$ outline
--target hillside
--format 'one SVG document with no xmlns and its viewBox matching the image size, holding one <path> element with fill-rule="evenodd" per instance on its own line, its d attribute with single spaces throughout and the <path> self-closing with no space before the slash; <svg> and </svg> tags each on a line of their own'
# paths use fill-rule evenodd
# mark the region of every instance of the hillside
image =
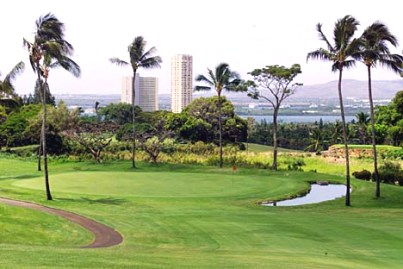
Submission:
<svg viewBox="0 0 403 269">
<path fill-rule="evenodd" d="M 300 87 L 294 97 L 295 98 L 308 98 L 312 97 L 328 99 L 334 98 L 338 98 L 337 91 L 337 85 L 338 81 L 334 80 L 324 84 L 307 85 Z M 398 80 L 381 80 L 372 82 L 373 94 L 374 99 L 389 99 L 393 98 L 397 91 L 403 90 L 403 79 Z M 368 88 L 367 81 L 351 80 L 342 80 L 342 89 L 344 97 L 354 97 L 364 99 L 368 99 Z"/>
</svg>

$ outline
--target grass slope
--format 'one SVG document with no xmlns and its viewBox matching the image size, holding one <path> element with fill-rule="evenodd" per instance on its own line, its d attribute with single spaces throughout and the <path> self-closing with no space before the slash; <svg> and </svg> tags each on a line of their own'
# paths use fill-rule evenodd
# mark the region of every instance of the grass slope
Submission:
<svg viewBox="0 0 403 269">
<path fill-rule="evenodd" d="M 383 199 L 373 199 L 374 183 L 353 180 L 352 207 L 346 209 L 343 199 L 298 207 L 265 207 L 257 205 L 258 201 L 289 196 L 307 188 L 306 181 L 319 179 L 343 181 L 342 177 L 327 174 L 294 172 L 285 171 L 276 173 L 265 170 L 238 169 L 233 176 L 231 169 L 197 166 L 163 165 L 153 166 L 142 164 L 139 169 L 132 170 L 127 162 L 98 165 L 86 163 L 51 164 L 51 182 L 55 201 L 50 202 L 44 201 L 43 180 L 35 170 L 35 163 L 0 159 L 0 163 L 7 163 L 0 167 L 1 175 L 6 167 L 8 173 L 0 182 L 0 196 L 35 201 L 47 205 L 73 211 L 98 220 L 119 230 L 124 236 L 123 245 L 105 249 L 82 249 L 75 247 L 88 243 L 89 236 L 86 232 L 53 216 L 7 206 L 0 206 L 0 249 L 0 268 L 401 268 L 403 264 L 403 224 L 403 188 L 394 186 L 382 186 Z"/>
</svg>

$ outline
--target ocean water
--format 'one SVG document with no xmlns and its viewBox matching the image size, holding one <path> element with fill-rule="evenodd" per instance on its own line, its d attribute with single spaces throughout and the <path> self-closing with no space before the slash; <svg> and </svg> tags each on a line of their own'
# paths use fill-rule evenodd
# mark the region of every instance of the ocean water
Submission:
<svg viewBox="0 0 403 269">
<path fill-rule="evenodd" d="M 306 123 L 319 122 L 321 118 L 324 123 L 333 123 L 337 121 L 341 121 L 341 117 L 340 116 L 332 115 L 279 115 L 278 118 L 278 123 Z M 269 116 L 252 115 L 248 116 L 247 115 L 243 115 L 239 117 L 241 117 L 245 119 L 248 117 L 253 117 L 256 121 L 260 123 L 261 121 L 265 119 L 268 123 L 271 123 L 273 119 L 271 115 Z M 355 120 L 355 116 L 345 116 L 346 120 L 346 122 L 351 122 L 354 118 Z"/>
</svg>

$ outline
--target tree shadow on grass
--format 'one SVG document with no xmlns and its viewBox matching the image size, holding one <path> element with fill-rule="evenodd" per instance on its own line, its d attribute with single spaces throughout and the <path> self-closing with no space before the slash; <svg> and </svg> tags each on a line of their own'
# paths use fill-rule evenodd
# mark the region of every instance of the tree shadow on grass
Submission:
<svg viewBox="0 0 403 269">
<path fill-rule="evenodd" d="M 0 180 L 15 179 L 25 179 L 38 178 L 41 176 L 39 175 L 19 175 L 17 176 L 5 176 L 0 177 Z"/>
<path fill-rule="evenodd" d="M 127 202 L 127 200 L 119 198 L 110 197 L 94 199 L 89 198 L 85 197 L 80 197 L 80 198 L 73 199 L 75 198 L 58 198 L 57 200 L 63 201 L 78 202 L 83 202 L 91 204 L 102 204 L 115 205 L 119 205 L 123 204 Z"/>
</svg>

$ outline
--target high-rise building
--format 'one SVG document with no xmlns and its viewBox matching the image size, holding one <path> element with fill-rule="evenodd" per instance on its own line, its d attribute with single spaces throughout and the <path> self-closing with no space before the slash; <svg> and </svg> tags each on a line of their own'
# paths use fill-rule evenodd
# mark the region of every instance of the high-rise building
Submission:
<svg viewBox="0 0 403 269">
<path fill-rule="evenodd" d="M 142 77 L 136 74 L 135 87 L 135 105 L 139 106 L 142 110 L 146 112 L 150 112 L 158 110 L 158 78 L 154 77 Z M 127 103 L 131 104 L 132 100 L 132 77 L 122 77 L 122 86 L 121 103 Z"/>
<path fill-rule="evenodd" d="M 191 103 L 192 99 L 192 93 L 193 89 L 192 85 L 193 75 L 193 60 L 192 56 L 188 55 L 178 54 L 180 55 L 174 55 L 171 60 L 171 108 L 172 112 L 176 113 L 180 113 L 185 107 Z"/>
</svg>

